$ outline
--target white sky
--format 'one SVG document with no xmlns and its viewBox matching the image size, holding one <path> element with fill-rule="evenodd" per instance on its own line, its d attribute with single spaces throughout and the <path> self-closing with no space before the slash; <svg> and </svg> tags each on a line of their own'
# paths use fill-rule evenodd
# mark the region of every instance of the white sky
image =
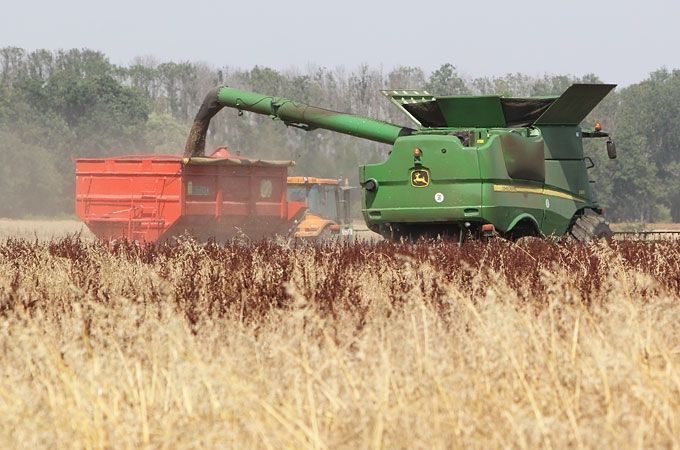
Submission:
<svg viewBox="0 0 680 450">
<path fill-rule="evenodd" d="M 25 1 L 5 0 L 2 5 L 3 19 L 0 28 L 0 46 L 12 45 L 28 49 L 91 48 L 105 52 L 114 63 L 127 64 L 136 56 L 153 55 L 162 60 L 195 61 L 249 68 L 257 64 L 281 69 L 294 68 L 304 69 L 310 65 L 354 68 L 363 62 L 387 70 L 400 65 L 414 65 L 430 71 L 449 61 L 469 76 L 499 75 L 511 72 L 523 72 L 531 75 L 596 73 L 605 81 L 625 85 L 642 80 L 652 71 L 661 67 L 680 68 L 680 0 L 649 0 L 642 2 L 606 0 L 539 1 L 535 0 L 419 1 L 320 0 L 256 1 L 167 0 L 163 2 L 138 0 L 99 1 L 95 0 Z"/>
</svg>

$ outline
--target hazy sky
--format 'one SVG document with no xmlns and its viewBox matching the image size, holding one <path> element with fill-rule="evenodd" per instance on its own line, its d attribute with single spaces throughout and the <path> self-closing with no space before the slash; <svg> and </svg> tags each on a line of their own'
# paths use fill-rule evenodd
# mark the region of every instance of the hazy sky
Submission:
<svg viewBox="0 0 680 450">
<path fill-rule="evenodd" d="M 527 1 L 481 0 L 475 1 L 393 1 L 345 0 L 330 2 L 318 0 L 260 1 L 188 1 L 168 0 L 161 2 L 122 0 L 103 2 L 91 0 L 29 1 L 3 1 L 3 19 L 0 28 L 0 46 L 12 45 L 30 49 L 88 47 L 106 52 L 114 63 L 127 64 L 136 56 L 153 55 L 163 60 L 187 60 L 247 68 L 257 64 L 282 69 L 294 67 L 304 69 L 309 65 L 355 67 L 364 62 L 387 70 L 400 65 L 415 65 L 430 71 L 447 62 L 454 63 L 464 75 L 477 76 L 521 72 L 533 75 L 551 73 L 581 75 L 595 72 L 605 81 L 625 85 L 641 80 L 658 67 L 680 68 L 680 0 L 617 1 L 613 0 Z"/>
</svg>

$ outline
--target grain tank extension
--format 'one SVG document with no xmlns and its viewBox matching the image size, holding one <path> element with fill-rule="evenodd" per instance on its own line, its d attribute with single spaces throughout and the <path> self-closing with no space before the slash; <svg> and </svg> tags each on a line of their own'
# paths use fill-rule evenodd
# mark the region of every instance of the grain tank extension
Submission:
<svg viewBox="0 0 680 450">
<path fill-rule="evenodd" d="M 496 96 L 457 96 L 435 97 L 423 91 L 382 91 L 385 95 L 415 123 L 414 129 L 369 118 L 322 109 L 286 99 L 243 91 L 228 87 L 217 88 L 208 94 L 194 122 L 185 150 L 185 158 L 203 155 L 209 120 L 224 106 L 271 116 L 287 125 L 309 130 L 320 128 L 392 145 L 388 158 L 383 162 L 359 167 L 362 189 L 362 213 L 370 229 L 392 239 L 442 235 L 460 238 L 497 233 L 512 238 L 535 235 L 570 235 L 582 241 L 612 235 L 593 194 L 587 171 L 593 163 L 583 152 L 582 139 L 609 137 L 597 124 L 593 130 L 584 130 L 579 125 L 587 115 L 616 85 L 602 84 L 574 84 L 559 97 L 511 98 Z M 610 158 L 615 158 L 615 144 L 608 138 L 607 148 Z"/>
</svg>

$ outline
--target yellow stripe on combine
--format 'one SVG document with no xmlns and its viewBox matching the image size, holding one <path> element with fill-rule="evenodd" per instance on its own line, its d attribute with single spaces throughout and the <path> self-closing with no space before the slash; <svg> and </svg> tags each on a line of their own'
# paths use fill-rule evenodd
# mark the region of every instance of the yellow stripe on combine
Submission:
<svg viewBox="0 0 680 450">
<path fill-rule="evenodd" d="M 559 191 L 545 188 L 521 186 L 494 184 L 493 188 L 495 192 L 503 192 L 526 193 L 545 195 L 572 200 L 578 202 L 585 202 L 585 201 L 573 195 Z"/>
</svg>

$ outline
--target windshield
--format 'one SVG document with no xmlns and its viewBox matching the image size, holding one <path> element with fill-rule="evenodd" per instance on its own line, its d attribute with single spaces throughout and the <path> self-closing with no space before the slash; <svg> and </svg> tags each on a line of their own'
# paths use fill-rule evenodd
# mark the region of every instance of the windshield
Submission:
<svg viewBox="0 0 680 450">
<path fill-rule="evenodd" d="M 293 186 L 289 185 L 288 190 L 288 201 L 305 201 L 310 211 L 328 219 L 337 220 L 338 216 L 335 190 L 335 186 L 323 185 L 301 186 Z"/>
<path fill-rule="evenodd" d="M 287 196 L 288 201 L 292 201 L 305 202 L 307 201 L 307 188 L 303 186 L 292 185 L 288 185 Z"/>
</svg>

